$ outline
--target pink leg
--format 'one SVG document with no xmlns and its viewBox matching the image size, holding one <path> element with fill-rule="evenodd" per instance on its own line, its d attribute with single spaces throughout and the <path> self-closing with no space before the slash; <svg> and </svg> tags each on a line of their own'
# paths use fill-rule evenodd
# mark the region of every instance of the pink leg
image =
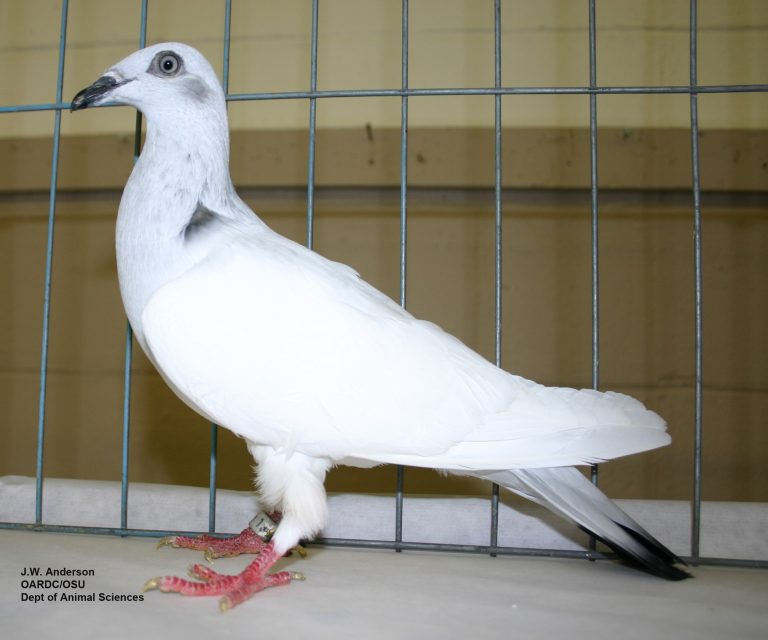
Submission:
<svg viewBox="0 0 768 640">
<path fill-rule="evenodd" d="M 183 548 L 203 551 L 206 559 L 210 562 L 217 558 L 234 556 L 246 553 L 257 554 L 261 553 L 274 532 L 276 524 L 281 520 L 282 516 L 281 512 L 274 512 L 266 515 L 261 512 L 251 521 L 250 525 L 239 534 L 232 537 L 220 537 L 208 535 L 192 536 L 173 536 L 161 539 L 157 548 L 168 545 L 174 548 Z M 306 551 L 300 546 L 294 548 L 302 557 L 306 557 Z"/>
<path fill-rule="evenodd" d="M 207 560 L 224 557 L 230 557 L 245 553 L 259 554 L 266 547 L 267 542 L 249 527 L 236 536 L 224 538 L 206 535 L 192 537 L 182 536 L 174 536 L 162 539 L 158 544 L 158 548 L 167 545 L 176 548 L 183 548 L 203 551 Z"/>
<path fill-rule="evenodd" d="M 303 580 L 303 576 L 298 573 L 283 571 L 273 574 L 267 573 L 280 557 L 271 542 L 264 546 L 259 556 L 238 575 L 223 575 L 203 565 L 194 565 L 190 570 L 190 575 L 202 581 L 198 582 L 173 576 L 158 577 L 150 580 L 144 585 L 144 591 L 155 589 L 165 592 L 174 592 L 183 595 L 199 596 L 208 595 L 223 595 L 219 603 L 219 608 L 223 612 L 245 601 L 252 595 L 268 587 L 285 585 L 294 580 Z"/>
</svg>

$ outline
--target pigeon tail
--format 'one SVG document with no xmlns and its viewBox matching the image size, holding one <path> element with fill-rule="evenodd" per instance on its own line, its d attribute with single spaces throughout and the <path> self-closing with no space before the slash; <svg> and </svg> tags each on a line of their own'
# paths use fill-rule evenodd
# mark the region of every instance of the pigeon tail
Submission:
<svg viewBox="0 0 768 640">
<path fill-rule="evenodd" d="M 662 578 L 670 580 L 682 580 L 692 576 L 675 564 L 686 564 L 622 510 L 588 480 L 573 466 L 552 468 L 518 469 L 506 471 L 483 472 L 481 476 L 543 506 L 572 522 L 610 548 L 623 560 L 635 567 Z"/>
</svg>

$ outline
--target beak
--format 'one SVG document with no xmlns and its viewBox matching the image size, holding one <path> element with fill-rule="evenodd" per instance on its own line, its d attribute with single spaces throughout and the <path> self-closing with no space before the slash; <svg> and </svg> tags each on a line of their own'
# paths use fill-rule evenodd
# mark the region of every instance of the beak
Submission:
<svg viewBox="0 0 768 640">
<path fill-rule="evenodd" d="M 105 75 L 97 79 L 93 84 L 77 93 L 73 99 L 71 105 L 71 111 L 84 109 L 97 103 L 111 91 L 117 87 L 127 83 L 129 81 L 119 81 L 113 77 Z"/>
</svg>

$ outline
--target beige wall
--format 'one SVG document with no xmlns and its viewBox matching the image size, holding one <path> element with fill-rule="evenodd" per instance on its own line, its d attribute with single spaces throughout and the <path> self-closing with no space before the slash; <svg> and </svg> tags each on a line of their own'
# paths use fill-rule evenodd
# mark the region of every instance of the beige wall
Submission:
<svg viewBox="0 0 768 640">
<path fill-rule="evenodd" d="M 604 465 L 604 484 L 614 495 L 686 498 L 690 490 L 693 368 L 690 215 L 686 199 L 607 197 L 601 214 L 602 384 L 640 397 L 667 418 L 675 442 L 669 448 Z M 118 477 L 124 322 L 115 279 L 112 239 L 117 192 L 96 196 L 64 196 L 59 204 L 53 297 L 46 455 L 46 470 L 53 476 L 104 478 Z M 768 383 L 765 279 L 768 275 L 768 218 L 764 204 L 750 206 L 743 198 L 725 199 L 705 207 L 705 443 L 706 497 L 710 499 L 768 499 L 766 471 Z M 589 221 L 583 195 L 526 195 L 511 194 L 505 208 L 504 283 L 504 365 L 517 372 L 549 384 L 584 386 L 590 385 Z M 412 201 L 409 234 L 409 307 L 417 314 L 437 321 L 488 357 L 493 357 L 493 304 L 492 211 L 486 194 L 443 192 L 420 193 Z M 38 382 L 40 303 L 47 203 L 43 196 L 0 204 L 0 286 L 8 306 L 1 316 L 3 336 L 0 406 L 4 407 L 0 466 L 3 473 L 33 474 Z M 208 428 L 176 399 L 138 353 L 133 393 L 132 480 L 202 484 L 206 483 Z M 398 212 L 396 191 L 353 193 L 345 191 L 319 193 L 316 248 L 327 256 L 353 264 L 364 276 L 395 298 L 398 291 Z M 298 240 L 304 236 L 303 192 L 246 192 L 246 196 L 272 226 Z M 227 434 L 222 440 L 221 486 L 248 488 L 251 468 L 243 445 Z M 335 472 L 330 488 L 388 490 L 393 471 Z M 447 485 L 428 473 L 414 472 L 409 488 L 422 491 L 471 490 L 477 486 L 463 482 Z"/>
<path fill-rule="evenodd" d="M 598 83 L 606 85 L 682 85 L 688 82 L 688 0 L 614 0 L 598 2 Z M 506 86 L 574 86 L 588 83 L 587 17 L 585 4 L 572 0 L 503 1 L 502 83 Z M 325 0 L 321 2 L 317 84 L 321 88 L 400 88 L 400 2 L 396 0 Z M 411 3 L 411 87 L 456 87 L 489 86 L 493 83 L 492 1 L 477 0 L 416 0 Z M 309 88 L 310 0 L 233 1 L 231 92 L 298 91 Z M 55 99 L 60 4 L 52 0 L 9 0 L 0 4 L 0 104 L 47 103 Z M 765 61 L 768 57 L 768 4 L 760 0 L 700 0 L 699 83 L 708 84 L 766 82 Z M 63 95 L 66 101 L 105 69 L 138 47 L 139 3 L 122 0 L 79 0 L 71 2 Z M 179 39 L 200 48 L 221 70 L 224 3 L 207 0 L 162 0 L 149 3 L 148 43 Z M 688 126 L 689 105 L 684 96 L 602 96 L 598 102 L 602 126 L 651 128 Z M 578 127 L 588 124 L 588 100 L 585 96 L 525 97 L 504 98 L 504 121 L 511 127 Z M 413 127 L 434 126 L 463 127 L 487 126 L 493 118 L 493 98 L 414 98 L 410 115 Z M 768 123 L 768 98 L 764 95 L 702 96 L 702 125 L 713 128 L 764 129 Z M 399 99 L 323 100 L 317 119 L 321 127 L 399 126 Z M 308 118 L 305 100 L 232 107 L 232 129 L 304 129 Z M 105 109 L 87 118 L 63 117 L 64 134 L 133 132 L 133 116 L 125 109 Z M 14 116 L 0 118 L 0 136 L 47 135 L 53 119 L 46 113 L 40 117 Z"/>
<path fill-rule="evenodd" d="M 692 482 L 693 320 L 688 103 L 687 96 L 603 96 L 599 97 L 601 213 L 601 384 L 637 395 L 667 418 L 675 443 L 665 449 L 603 466 L 603 485 L 616 496 L 688 498 Z M 768 275 L 768 96 L 762 95 L 700 96 L 704 198 L 705 368 L 705 498 L 768 501 L 768 358 L 768 300 L 764 284 Z M 113 240 L 114 212 L 132 161 L 134 113 L 124 108 L 63 114 L 60 189 L 57 212 L 45 473 L 62 477 L 117 478 L 119 473 L 124 321 L 115 278 Z M 587 98 L 560 96 L 504 98 L 504 181 L 504 365 L 547 384 L 590 385 L 590 284 Z M 441 324 L 487 356 L 492 356 L 493 301 L 492 214 L 492 98 L 411 99 L 410 213 L 409 226 L 409 308 Z M 0 114 L 0 357 L 0 474 L 34 474 L 42 287 L 53 115 L 44 113 Z M 349 263 L 394 298 L 398 293 L 399 99 L 321 100 L 319 110 L 317 251 Z M 234 176 L 249 202 L 275 228 L 300 241 L 304 236 L 307 102 L 231 103 Z M 687 80 L 687 1 L 622 2 L 598 2 L 600 84 L 684 84 Z M 208 428 L 176 399 L 137 352 L 132 407 L 131 480 L 206 484 Z M 321 2 L 319 88 L 400 86 L 399 2 Z M 584 85 L 587 59 L 584 3 L 562 2 L 504 2 L 504 84 Z M 490 3 L 413 0 L 411 86 L 478 86 L 492 82 L 492 35 Z M 309 2 L 235 2 L 233 7 L 232 92 L 307 89 Z M 54 97 L 59 3 L 40 0 L 0 4 L 0 104 L 50 102 Z M 766 82 L 768 3 L 700 1 L 700 80 L 703 84 Z M 79 0 L 71 3 L 64 100 L 136 47 L 139 3 Z M 149 41 L 184 40 L 198 46 L 220 65 L 223 2 L 150 2 Z M 221 486 L 248 489 L 251 465 L 240 440 L 221 434 Z M 364 472 L 334 471 L 328 482 L 330 490 L 390 490 L 395 472 L 389 467 Z M 409 470 L 409 491 L 482 491 L 479 485 Z"/>
</svg>

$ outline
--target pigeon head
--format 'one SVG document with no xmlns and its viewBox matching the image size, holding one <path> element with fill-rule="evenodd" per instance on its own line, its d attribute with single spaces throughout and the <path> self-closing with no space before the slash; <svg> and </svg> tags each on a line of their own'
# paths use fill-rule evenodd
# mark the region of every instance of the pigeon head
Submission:
<svg viewBox="0 0 768 640">
<path fill-rule="evenodd" d="M 92 84 L 79 92 L 72 100 L 72 111 L 108 103 L 123 104 L 133 106 L 141 111 L 151 120 L 156 114 L 185 112 L 189 114 L 197 112 L 209 112 L 212 108 L 221 111 L 225 109 L 224 94 L 216 74 L 204 56 L 190 46 L 179 43 L 160 43 L 137 51 L 110 68 Z"/>
</svg>

